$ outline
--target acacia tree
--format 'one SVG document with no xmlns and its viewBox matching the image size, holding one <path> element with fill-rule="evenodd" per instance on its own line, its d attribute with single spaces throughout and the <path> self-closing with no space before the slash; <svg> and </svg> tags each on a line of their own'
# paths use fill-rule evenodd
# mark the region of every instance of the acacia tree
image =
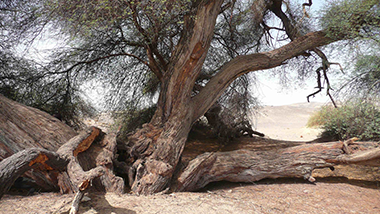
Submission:
<svg viewBox="0 0 380 214">
<path fill-rule="evenodd" d="M 54 65 L 59 65 L 57 72 L 64 72 L 70 75 L 78 75 L 78 71 L 85 68 L 90 69 L 107 61 L 111 64 L 109 70 L 125 66 L 124 62 L 133 64 L 135 69 L 126 71 L 126 75 L 146 75 L 151 72 L 158 83 L 159 93 L 156 112 L 150 122 L 130 136 L 124 147 L 130 155 L 126 161 L 130 163 L 129 176 L 129 184 L 135 193 L 151 193 L 161 191 L 169 185 L 177 166 L 192 124 L 209 110 L 232 82 L 239 77 L 253 71 L 262 70 L 276 67 L 295 57 L 316 54 L 322 61 L 321 68 L 317 70 L 319 81 L 322 75 L 328 82 L 327 70 L 331 63 L 327 59 L 326 55 L 317 48 L 339 40 L 356 37 L 364 23 L 370 23 L 378 5 L 376 1 L 368 1 L 356 10 L 349 11 L 349 16 L 343 28 L 336 28 L 334 23 L 327 24 L 323 30 L 307 32 L 307 29 L 297 27 L 297 21 L 302 22 L 302 18 L 296 19 L 289 10 L 284 12 L 282 6 L 284 2 L 279 0 L 271 1 L 225 1 L 221 0 L 207 1 L 133 1 L 111 2 L 105 1 L 83 4 L 78 1 L 59 1 L 55 4 L 47 5 L 57 10 L 58 22 L 74 35 L 83 39 L 84 43 L 72 52 L 62 54 L 68 56 L 65 61 L 53 62 Z M 270 30 L 267 17 L 272 13 L 281 21 L 289 41 L 286 45 L 272 50 L 256 48 L 265 29 Z M 213 55 L 208 58 L 208 53 L 220 51 L 224 53 L 219 61 Z M 204 81 L 198 80 L 202 74 L 212 75 Z M 238 30 L 250 28 L 250 32 Z M 312 5 L 310 0 L 304 7 Z M 320 91 L 323 85 L 318 84 Z M 357 0 L 351 4 L 359 4 Z"/>
<path fill-rule="evenodd" d="M 74 0 L 56 1 L 46 1 L 44 7 L 54 22 L 60 26 L 74 38 L 71 43 L 72 48 L 57 53 L 49 65 L 49 74 L 64 74 L 70 79 L 91 77 L 99 74 L 107 78 L 115 74 L 120 81 L 132 77 L 138 80 L 155 81 L 159 93 L 156 110 L 150 122 L 130 135 L 127 140 L 119 142 L 118 152 L 124 151 L 127 155 L 123 161 L 127 164 L 129 184 L 134 193 L 152 193 L 164 190 L 171 184 L 192 125 L 214 105 L 228 87 L 238 78 L 250 72 L 278 67 L 297 57 L 318 57 L 321 66 L 316 70 L 318 82 L 318 92 L 322 89 L 321 78 L 325 80 L 329 91 L 327 71 L 331 64 L 324 53 L 318 48 L 339 40 L 358 38 L 364 25 L 376 24 L 379 5 L 377 1 L 349 1 L 351 9 L 344 12 L 340 21 L 345 24 L 338 28 L 333 22 L 329 22 L 320 30 L 313 30 L 304 25 L 306 12 L 297 17 L 288 3 L 285 12 L 283 6 L 285 2 L 281 0 L 232 1 L 218 0 L 174 1 L 170 0 L 140 1 L 95 1 L 85 2 Z M 199 184 L 185 184 L 189 178 L 207 170 L 210 164 L 220 164 L 230 156 L 235 160 L 252 161 L 250 155 L 265 158 L 255 153 L 237 152 L 233 154 L 204 155 L 195 160 L 177 180 L 185 190 L 204 185 L 207 174 Z M 269 31 L 278 29 L 285 32 L 287 44 L 275 49 L 258 45 L 264 42 L 263 35 L 270 36 Z M 271 27 L 268 21 L 271 15 L 277 17 L 284 28 Z M 118 90 L 124 90 L 125 81 L 113 82 Z M 300 6 L 307 7 L 313 5 L 310 1 Z M 222 169 L 218 173 L 226 173 L 228 166 Z M 116 72 L 108 72 L 124 69 L 124 73 Z M 246 178 L 243 171 L 239 180 Z M 117 97 L 118 101 L 123 101 L 123 97 Z"/>
</svg>

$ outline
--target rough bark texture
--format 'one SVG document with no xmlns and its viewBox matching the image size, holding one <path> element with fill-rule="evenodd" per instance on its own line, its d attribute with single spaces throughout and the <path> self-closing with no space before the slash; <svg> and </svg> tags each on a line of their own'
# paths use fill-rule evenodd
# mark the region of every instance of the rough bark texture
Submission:
<svg viewBox="0 0 380 214">
<path fill-rule="evenodd" d="M 78 190 L 78 186 L 85 181 L 91 181 L 95 190 L 100 191 L 108 191 L 122 193 L 124 190 L 124 183 L 122 178 L 115 176 L 113 167 L 113 163 L 116 153 L 116 134 L 112 133 L 105 135 L 99 128 L 91 127 L 83 131 L 76 136 L 75 132 L 69 127 L 62 123 L 57 119 L 44 112 L 31 108 L 10 100 L 0 95 L 0 110 L 1 114 L 0 119 L 0 150 L 1 154 L 0 171 L 0 196 L 4 194 L 12 185 L 17 178 L 21 176 L 27 176 L 33 179 L 40 188 L 44 190 L 61 190 L 62 193 L 75 192 Z"/>
<path fill-rule="evenodd" d="M 12 185 L 16 179 L 27 171 L 32 169 L 43 174 L 50 174 L 56 177 L 49 176 L 50 181 L 59 187 L 62 193 L 75 192 L 79 191 L 79 187 L 84 182 L 90 182 L 95 190 L 122 193 L 124 192 L 124 182 L 122 178 L 115 176 L 112 162 L 115 157 L 116 149 L 116 138 L 115 134 L 104 136 L 100 129 L 93 127 L 89 128 L 70 140 L 55 152 L 49 151 L 44 149 L 34 148 L 21 151 L 7 158 L 0 162 L 0 196 L 2 196 Z"/>
<path fill-rule="evenodd" d="M 287 60 L 334 41 L 323 31 L 312 32 L 296 38 L 282 47 L 266 52 L 237 56 L 222 66 L 197 95 L 193 94 L 194 83 L 200 73 L 213 37 L 217 18 L 221 11 L 223 0 L 201 0 L 193 2 L 191 11 L 185 17 L 180 39 L 167 64 L 153 44 L 147 45 L 147 50 L 150 54 L 148 65 L 161 81 L 160 85 L 161 89 L 156 112 L 151 122 L 135 132 L 124 145 L 118 145 L 119 153 L 125 154 L 126 158 L 117 164 L 127 173 L 132 191 L 138 194 L 148 194 L 162 191 L 170 186 L 175 171 L 179 169 L 178 165 L 191 125 L 211 107 L 230 83 L 240 76 L 249 72 L 267 69 L 279 66 Z M 254 181 L 265 177 L 300 176 L 313 180 L 309 174 L 314 168 L 331 166 L 338 163 L 367 162 L 369 157 L 376 157 L 370 161 L 377 160 L 378 154 L 377 149 L 361 155 L 343 154 L 342 143 L 332 143 L 328 144 L 312 144 L 269 152 L 248 151 L 244 150 L 204 154 L 193 160 L 183 172 L 179 174 L 177 190 L 195 190 L 212 181 L 222 180 L 239 181 Z M 62 192 L 76 191 L 79 185 L 85 181 L 94 181 L 96 189 L 101 190 L 122 192 L 123 184 L 121 179 L 113 175 L 113 162 L 116 145 L 115 136 L 104 137 L 98 128 L 90 128 L 61 147 L 57 152 L 63 159 L 68 161 L 67 171 L 59 175 L 59 185 Z M 6 157 L 27 147 L 40 147 L 54 151 L 75 134 L 69 130 L 65 131 L 64 127 L 56 128 L 62 124 L 49 116 L 23 106 L 12 106 L 12 102 L 3 102 L 5 98 L 1 97 L 1 111 L 6 115 L 1 117 L 0 154 Z M 148 37 L 137 20 L 136 13 L 132 13 L 138 31 Z M 271 4 L 259 0 L 257 7 L 269 9 Z M 260 24 L 265 10 L 257 17 Z M 41 139 L 51 137 L 45 141 Z M 56 138 L 56 132 L 60 133 Z M 160 66 L 154 64 L 159 62 Z M 58 138 L 60 143 L 56 144 Z"/>
<path fill-rule="evenodd" d="M 26 171 L 33 169 L 37 170 L 40 172 L 45 172 L 48 170 L 56 169 L 57 170 L 63 170 L 69 162 L 61 157 L 54 152 L 49 151 L 44 149 L 36 148 L 30 148 L 17 153 L 11 157 L 7 158 L 0 162 L 0 198 L 8 191 L 18 177 L 22 176 Z M 57 181 L 51 181 L 53 183 Z"/>
<path fill-rule="evenodd" d="M 77 192 L 80 184 L 87 180 L 91 181 L 95 190 L 100 191 L 106 191 L 122 193 L 124 192 L 124 183 L 123 179 L 114 175 L 113 170 L 113 159 L 115 158 L 116 150 L 116 135 L 111 133 L 111 134 L 106 135 L 98 128 L 94 127 L 90 127 L 59 148 L 57 152 L 60 156 L 69 161 L 66 172 L 62 173 L 59 178 L 59 185 L 62 193 L 73 192 Z"/>
<path fill-rule="evenodd" d="M 22 150 L 29 148 L 43 148 L 51 151 L 55 151 L 70 139 L 76 135 L 75 131 L 61 121 L 45 112 L 39 110 L 16 102 L 9 99 L 0 94 L 0 161 Z"/>
<path fill-rule="evenodd" d="M 313 32 L 299 38 L 280 48 L 266 52 L 239 56 L 226 63 L 220 70 L 205 86 L 196 96 L 192 94 L 195 82 L 200 72 L 214 33 L 213 29 L 223 1 L 219 0 L 212 1 L 200 1 L 195 4 L 194 11 L 186 20 L 182 36 L 162 77 L 160 95 L 157 106 L 157 110 L 151 122 L 129 138 L 129 142 L 125 146 L 126 153 L 130 153 L 131 157 L 123 162 L 129 165 L 129 184 L 133 192 L 140 194 L 148 194 L 162 191 L 169 186 L 173 174 L 176 168 L 192 124 L 200 117 L 206 113 L 232 81 L 244 74 L 254 71 L 272 68 L 280 65 L 287 60 L 303 53 L 307 50 L 333 42 L 323 31 Z"/>
<path fill-rule="evenodd" d="M 308 144 L 268 151 L 258 151 L 240 150 L 225 152 L 205 153 L 192 160 L 179 176 L 175 187 L 179 191 L 193 191 L 201 188 L 211 182 L 224 180 L 234 182 L 251 182 L 267 178 L 290 177 L 302 177 L 312 182 L 316 181 L 311 175 L 312 171 L 317 168 L 325 168 L 340 164 L 359 164 L 376 166 L 380 166 L 380 152 L 379 143 L 369 142 L 358 142 L 349 146 L 354 151 L 351 155 L 344 152 L 344 142 L 329 142 L 327 143 L 318 143 Z"/>
<path fill-rule="evenodd" d="M 185 23 L 185 30 L 173 54 L 167 69 L 162 79 L 161 90 L 156 112 L 150 124 L 146 125 L 131 136 L 127 147 L 131 147 L 131 159 L 130 161 L 129 180 L 132 191 L 138 194 L 146 194 L 159 192 L 168 187 L 181 155 L 189 132 L 192 124 L 193 112 L 191 96 L 195 81 L 200 72 L 212 38 L 214 26 L 223 0 L 217 0 L 215 1 L 199 1 L 194 14 L 190 14 Z"/>
<path fill-rule="evenodd" d="M 11 100 L 0 94 L 0 161 L 16 153 L 29 148 L 41 148 L 51 151 L 55 151 L 76 134 L 71 128 L 56 118 L 47 113 L 31 107 L 29 107 Z M 23 176 L 28 177 L 35 181 L 38 186 L 43 190 L 49 191 L 59 189 L 56 179 L 57 174 L 50 172 L 43 172 L 36 170 L 29 170 Z"/>
<path fill-rule="evenodd" d="M 137 193 L 148 193 L 166 189 L 170 187 L 177 191 L 193 191 L 203 187 L 211 182 L 224 180 L 235 182 L 251 182 L 266 178 L 289 177 L 302 177 L 312 182 L 316 180 L 310 175 L 314 169 L 329 167 L 340 164 L 359 164 L 375 166 L 380 166 L 380 144 L 373 142 L 355 142 L 355 138 L 344 142 L 312 143 L 292 143 L 280 141 L 272 142 L 266 139 L 265 148 L 250 143 L 243 149 L 239 146 L 232 148 L 226 148 L 220 152 L 203 153 L 189 162 L 187 166 L 181 168 L 176 165 L 182 151 L 178 151 L 174 139 L 185 141 L 186 137 L 181 133 L 182 129 L 176 124 L 167 129 L 156 129 L 152 124 L 147 124 L 135 133 L 141 138 L 135 140 L 141 144 L 123 145 L 119 148 L 127 149 L 135 159 L 131 168 L 124 166 L 126 171 L 128 171 L 129 181 L 137 187 Z M 7 191 L 15 180 L 27 171 L 33 170 L 45 175 L 49 174 L 58 176 L 49 176 L 49 181 L 59 186 L 62 192 L 78 192 L 76 199 L 80 198 L 91 183 L 94 190 L 101 191 L 124 193 L 124 181 L 119 177 L 115 176 L 113 167 L 116 151 L 116 135 L 112 133 L 105 135 L 99 128 L 90 127 L 68 141 L 55 152 L 39 148 L 30 148 L 17 153 L 5 159 L 0 162 L 0 197 Z M 73 212 L 79 208 L 79 200 L 74 200 Z M 137 182 L 146 182 L 145 185 L 134 184 Z M 248 138 L 255 141 L 260 138 Z M 119 167 L 124 165 L 119 163 Z"/>
</svg>

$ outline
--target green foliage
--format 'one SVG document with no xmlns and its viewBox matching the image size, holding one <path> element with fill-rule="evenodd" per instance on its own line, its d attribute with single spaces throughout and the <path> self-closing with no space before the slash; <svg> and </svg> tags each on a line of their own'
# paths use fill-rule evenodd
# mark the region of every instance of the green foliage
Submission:
<svg viewBox="0 0 380 214">
<path fill-rule="evenodd" d="M 145 36 L 156 33 L 165 34 L 165 30 L 171 28 L 182 20 L 183 15 L 188 12 L 192 1 L 178 1 L 156 0 L 117 1 L 101 0 L 84 2 L 79 0 L 45 0 L 45 8 L 52 13 L 53 18 L 69 32 L 73 35 L 77 34 L 82 37 L 89 37 L 96 30 L 111 30 L 113 25 L 127 26 L 132 31 L 136 30 L 127 25 L 141 25 L 141 29 L 147 33 Z"/>
<path fill-rule="evenodd" d="M 333 138 L 337 140 L 345 140 L 353 137 L 357 137 L 362 140 L 380 140 L 380 111 L 378 106 L 368 101 L 356 101 L 354 102 L 348 102 L 339 108 L 334 108 L 331 106 L 326 106 L 314 114 L 309 120 L 307 125 L 310 127 L 317 126 L 321 127 L 323 130 L 321 137 Z"/>
<path fill-rule="evenodd" d="M 350 85 L 352 89 L 356 91 L 354 92 L 360 91 L 366 94 L 371 94 L 378 95 L 380 88 L 380 55 L 376 53 L 372 54 L 366 55 L 361 55 L 356 62 L 353 75 L 354 77 Z"/>
<path fill-rule="evenodd" d="M 326 29 L 329 37 L 334 38 L 345 38 L 349 39 L 358 38 L 367 38 L 370 36 L 376 36 L 380 27 L 380 5 L 378 0 L 339 0 L 337 1 L 329 1 L 326 9 L 322 11 L 323 15 L 321 21 L 323 29 Z"/>
</svg>

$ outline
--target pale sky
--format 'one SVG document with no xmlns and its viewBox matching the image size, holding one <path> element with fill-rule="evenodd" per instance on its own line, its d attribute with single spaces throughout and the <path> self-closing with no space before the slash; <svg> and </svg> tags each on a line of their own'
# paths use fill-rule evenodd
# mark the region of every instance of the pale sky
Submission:
<svg viewBox="0 0 380 214">
<path fill-rule="evenodd" d="M 278 83 L 278 79 L 274 78 L 268 79 L 258 76 L 260 77 L 257 77 L 259 81 L 258 88 L 255 88 L 255 94 L 259 99 L 262 105 L 275 105 L 273 106 L 287 105 L 297 103 L 302 103 L 307 102 L 307 96 L 315 91 L 316 82 L 311 80 L 306 81 L 306 85 L 302 87 L 293 87 L 285 88 L 280 84 Z M 326 95 L 326 91 L 323 91 L 313 97 L 310 97 L 310 102 L 316 102 L 325 103 L 329 102 L 329 97 Z"/>
<path fill-rule="evenodd" d="M 314 77 L 306 80 L 303 87 L 296 86 L 285 88 L 280 84 L 278 79 L 264 73 L 270 73 L 265 71 L 257 73 L 256 77 L 258 81 L 258 88 L 253 89 L 263 105 L 285 105 L 297 103 L 307 102 L 307 96 L 315 91 L 316 91 L 315 87 L 317 83 Z M 306 7 L 307 12 L 311 17 L 312 20 L 314 16 L 319 16 L 318 11 L 322 6 L 325 1 L 319 0 L 315 0 L 310 8 Z M 310 102 L 318 102 L 325 103 L 329 102 L 329 98 L 326 94 L 326 90 L 323 90 L 313 98 L 314 97 L 310 97 Z M 297 2 L 293 2 L 294 5 L 298 4 L 301 8 L 302 3 L 306 3 L 306 0 L 298 0 Z M 287 43 L 285 43 L 276 45 L 279 46 L 283 45 Z M 275 37 L 280 35 L 274 33 Z M 277 22 L 275 20 L 274 24 Z"/>
</svg>

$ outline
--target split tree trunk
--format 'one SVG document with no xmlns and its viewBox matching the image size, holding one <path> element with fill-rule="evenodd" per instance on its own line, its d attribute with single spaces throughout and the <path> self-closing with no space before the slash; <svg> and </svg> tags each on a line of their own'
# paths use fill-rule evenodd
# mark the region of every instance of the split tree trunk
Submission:
<svg viewBox="0 0 380 214">
<path fill-rule="evenodd" d="M 47 113 L 41 111 L 34 108 L 28 107 L 8 99 L 0 95 L 0 153 L 1 157 L 0 168 L 0 197 L 9 189 L 17 178 L 21 176 L 27 176 L 36 181 L 36 183 L 41 189 L 46 191 L 59 190 L 63 193 L 78 192 L 78 186 L 85 181 L 91 181 L 95 190 L 100 191 L 107 191 L 120 193 L 124 192 L 124 182 L 122 178 L 115 176 L 114 172 L 113 163 L 116 157 L 116 134 L 112 133 L 106 134 L 96 127 L 91 127 L 83 131 L 77 135 L 72 129 Z"/>
<path fill-rule="evenodd" d="M 114 175 L 113 170 L 113 159 L 115 158 L 116 136 L 112 134 L 105 136 L 97 127 L 90 127 L 73 138 L 59 148 L 57 152 L 48 151 L 44 149 L 36 148 L 27 149 L 17 153 L 7 158 L 0 162 L 0 197 L 7 192 L 17 178 L 29 170 L 34 170 L 45 174 L 50 173 L 57 176 L 53 179 L 60 188 L 62 193 L 74 192 L 78 192 L 83 183 L 91 183 L 95 191 L 124 193 L 124 183 L 123 179 Z"/>
<path fill-rule="evenodd" d="M 9 99 L 0 94 L 0 161 L 12 155 L 25 149 L 34 148 L 39 148 L 51 151 L 55 151 L 70 139 L 76 135 L 75 131 L 61 121 L 45 112 L 39 110 L 16 102 Z M 57 175 L 50 172 L 43 172 L 36 170 L 31 170 L 26 172 L 23 176 L 27 177 L 35 181 L 36 183 L 41 189 L 46 191 L 59 190 L 56 179 Z"/>
</svg>

